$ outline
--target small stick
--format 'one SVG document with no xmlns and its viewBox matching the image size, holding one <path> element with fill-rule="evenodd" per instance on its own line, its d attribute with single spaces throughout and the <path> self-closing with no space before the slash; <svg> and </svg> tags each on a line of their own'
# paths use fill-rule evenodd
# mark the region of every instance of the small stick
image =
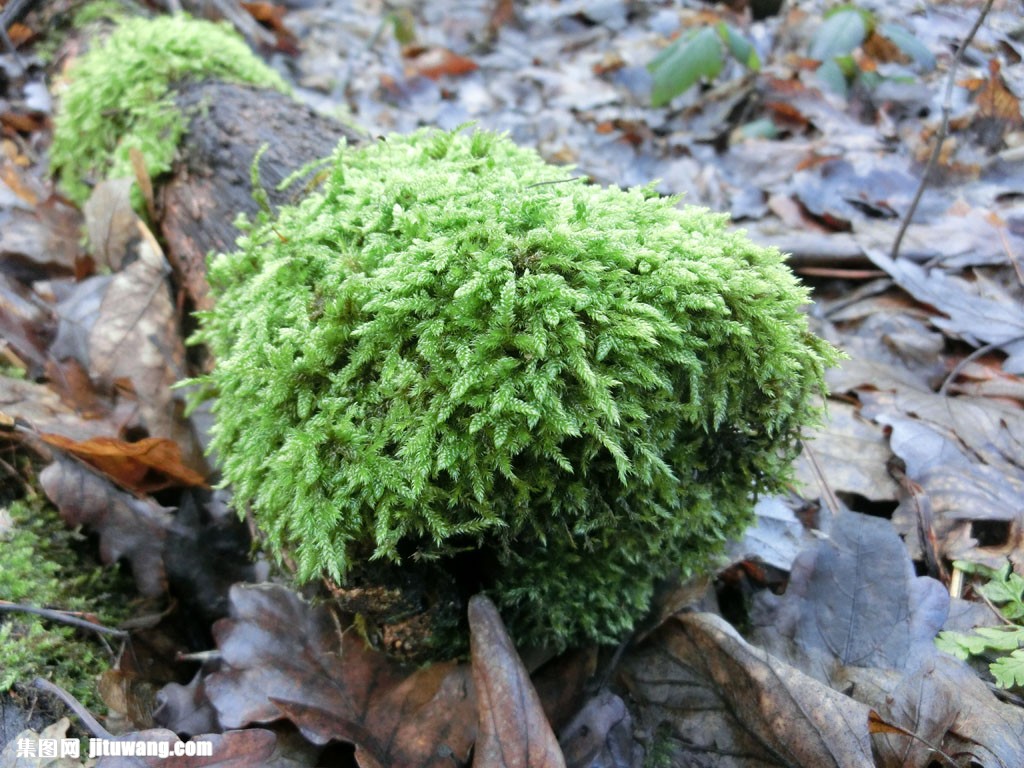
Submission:
<svg viewBox="0 0 1024 768">
<path fill-rule="evenodd" d="M 37 677 L 33 682 L 33 686 L 38 689 L 60 698 L 81 721 L 87 730 L 95 737 L 113 741 L 116 737 L 105 729 L 88 710 L 69 693 L 60 687 L 45 679 Z"/>
<path fill-rule="evenodd" d="M 49 620 L 83 629 L 90 630 L 102 634 L 106 634 L 123 639 L 128 637 L 128 633 L 122 630 L 115 629 L 91 622 L 71 612 L 49 609 L 13 603 L 0 599 L 0 613 L 22 613 L 36 615 Z"/>
<path fill-rule="evenodd" d="M 941 153 L 941 149 L 948 134 L 952 95 L 956 72 L 963 59 L 966 51 L 992 6 L 994 0 L 987 0 L 970 31 L 958 49 L 948 74 L 942 108 L 940 129 L 936 137 L 935 145 L 924 170 L 914 197 L 897 233 L 891 252 L 891 259 L 896 260 L 899 256 L 900 247 L 928 183 L 928 179 Z"/>
<path fill-rule="evenodd" d="M 938 391 L 939 395 L 946 395 L 949 387 L 955 380 L 960 373 L 968 364 L 981 357 L 989 352 L 1006 346 L 1024 341 L 1024 335 L 1019 335 L 1008 340 L 1001 341 L 988 344 L 975 350 L 957 363 L 947 376 Z"/>
</svg>

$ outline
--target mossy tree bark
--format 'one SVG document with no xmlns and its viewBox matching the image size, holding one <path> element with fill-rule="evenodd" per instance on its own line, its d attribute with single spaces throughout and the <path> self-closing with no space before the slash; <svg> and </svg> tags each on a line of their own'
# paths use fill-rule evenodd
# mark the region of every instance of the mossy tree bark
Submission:
<svg viewBox="0 0 1024 768">
<path fill-rule="evenodd" d="M 268 147 L 259 160 L 259 179 L 273 207 L 296 201 L 306 191 L 310 178 L 298 179 L 289 190 L 277 191 L 278 183 L 306 164 L 329 155 L 343 137 L 354 144 L 361 140 L 353 130 L 275 91 L 219 82 L 182 84 L 175 100 L 189 121 L 172 175 L 161 183 L 158 193 L 158 227 L 166 243 L 169 258 L 184 288 L 199 310 L 210 308 L 205 274 L 206 256 L 211 251 L 233 250 L 238 231 L 233 224 L 239 213 L 253 214 L 259 209 L 253 197 L 250 169 L 254 158 L 263 145 Z"/>
</svg>

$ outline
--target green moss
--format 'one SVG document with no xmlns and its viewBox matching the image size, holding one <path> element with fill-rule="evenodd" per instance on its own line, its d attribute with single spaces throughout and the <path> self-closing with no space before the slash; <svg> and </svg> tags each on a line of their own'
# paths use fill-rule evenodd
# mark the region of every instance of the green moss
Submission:
<svg viewBox="0 0 1024 768">
<path fill-rule="evenodd" d="M 107 39 L 84 55 L 69 72 L 69 82 L 56 116 L 50 162 L 67 196 L 79 204 L 89 196 L 89 183 L 116 177 L 134 177 L 130 161 L 130 149 L 140 150 L 151 178 L 170 170 L 179 139 L 186 128 L 186 117 L 175 107 L 171 85 L 191 79 L 219 79 L 233 82 L 250 83 L 284 91 L 288 90 L 282 78 L 254 55 L 243 40 L 228 27 L 179 15 L 152 19 L 132 19 L 122 22 Z"/>
<path fill-rule="evenodd" d="M 129 594 L 116 571 L 103 569 L 80 555 L 73 532 L 66 529 L 53 508 L 41 500 L 19 501 L 0 511 L 0 599 L 13 603 L 95 615 L 103 625 L 112 626 L 127 616 L 123 595 Z M 81 631 L 27 613 L 0 613 L 0 691 L 6 691 L 16 684 L 29 684 L 37 675 L 53 680 L 89 706 L 100 704 L 95 685 L 95 677 L 111 666 L 109 656 L 95 634 Z"/>
<path fill-rule="evenodd" d="M 71 24 L 74 29 L 81 29 L 98 22 L 117 22 L 122 20 L 127 12 L 125 4 L 119 0 L 93 0 L 83 4 L 74 11 Z"/>
<path fill-rule="evenodd" d="M 214 258 L 210 273 L 217 307 L 203 317 L 199 340 L 210 344 L 218 363 L 206 383 L 216 393 L 214 447 L 240 510 L 250 506 L 271 550 L 293 556 L 302 580 L 325 573 L 340 582 L 363 557 L 448 559 L 467 547 L 485 553 L 482 579 L 519 641 L 553 644 L 618 640 L 647 609 L 656 579 L 699 570 L 750 522 L 755 495 L 785 487 L 801 427 L 817 417 L 812 403 L 835 351 L 810 333 L 799 308 L 808 298 L 777 253 L 727 229 L 725 217 L 656 197 L 650 189 L 620 190 L 589 186 L 498 135 L 420 132 L 358 149 L 338 148 L 323 189 L 276 218 L 253 222 L 236 252 Z"/>
</svg>

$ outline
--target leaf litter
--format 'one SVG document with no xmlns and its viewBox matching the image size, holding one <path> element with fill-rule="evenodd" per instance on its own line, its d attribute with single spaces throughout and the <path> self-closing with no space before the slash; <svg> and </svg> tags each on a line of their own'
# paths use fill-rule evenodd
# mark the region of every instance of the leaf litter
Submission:
<svg viewBox="0 0 1024 768">
<path fill-rule="evenodd" d="M 184 649 L 210 653 L 159 691 L 158 730 L 140 725 L 120 738 L 213 740 L 216 754 L 203 765 L 313 765 L 339 743 L 353 744 L 358 765 L 505 765 L 632 766 L 660 758 L 674 764 L 927 766 L 946 759 L 985 766 L 1024 764 L 1021 707 L 996 698 L 972 668 L 933 649 L 936 631 L 991 623 L 977 604 L 949 598 L 939 581 L 915 575 L 911 559 L 937 577 L 956 558 L 1022 570 L 1021 359 L 1024 232 L 1020 106 L 1022 72 L 1013 12 L 996 9 L 969 48 L 950 104 L 953 129 L 897 261 L 887 255 L 939 126 L 941 80 L 967 28 L 961 10 L 943 5 L 878 9 L 880 26 L 898 25 L 938 62 L 936 72 L 899 77 L 900 62 L 867 42 L 857 62 L 884 74 L 873 84 L 850 82 L 845 98 L 830 93 L 801 60 L 822 16 L 815 2 L 757 22 L 725 12 L 601 3 L 478 3 L 449 13 L 442 2 L 389 21 L 379 9 L 310 4 L 265 17 L 279 41 L 300 40 L 295 66 L 301 96 L 322 107 L 342 104 L 377 134 L 428 124 L 450 129 L 468 120 L 503 131 L 600 183 L 642 184 L 735 214 L 755 237 L 792 252 L 791 265 L 819 278 L 812 321 L 851 357 L 829 376 L 834 395 L 798 466 L 799 496 L 760 500 L 757 524 L 729 555 L 749 575 L 765 565 L 790 575 L 782 595 L 748 578 L 738 633 L 721 615 L 735 615 L 722 584 L 688 614 L 672 601 L 637 645 L 624 648 L 616 666 L 584 654 L 527 671 L 487 603 L 474 603 L 472 659 L 420 669 L 406 668 L 368 649 L 346 618 L 281 586 L 228 586 L 260 575 L 246 565 L 220 572 L 184 555 L 227 530 L 215 499 L 199 487 L 209 474 L 197 440 L 204 428 L 184 418 L 173 384 L 187 372 L 177 304 L 163 253 L 129 208 L 129 181 L 101 183 L 84 211 L 91 245 L 82 253 L 78 212 L 52 195 L 31 150 L 46 135 L 41 122 L 23 122 L 21 143 L 5 138 L 0 159 L 0 325 L 4 367 L 0 395 L 5 444 L 53 460 L 37 480 L 68 521 L 95 534 L 105 560 L 127 562 L 141 594 L 165 598 L 170 587 L 213 630 Z M 723 20 L 750 38 L 764 68 L 753 75 L 733 66 L 654 109 L 649 62 L 677 36 L 710 20 Z M 11 80 L 13 114 L 38 112 L 38 82 Z M 827 506 L 827 495 L 873 516 Z M 157 764 L 104 758 L 100 766 Z"/>
</svg>

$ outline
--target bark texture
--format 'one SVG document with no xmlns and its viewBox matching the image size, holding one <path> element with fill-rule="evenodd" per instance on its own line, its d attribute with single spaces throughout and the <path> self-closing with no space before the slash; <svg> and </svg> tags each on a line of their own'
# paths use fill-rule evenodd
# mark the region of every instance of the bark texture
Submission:
<svg viewBox="0 0 1024 768">
<path fill-rule="evenodd" d="M 351 129 L 275 91 L 217 82 L 182 85 L 176 101 L 190 122 L 179 149 L 179 157 L 172 175 L 159 192 L 160 229 L 166 243 L 169 258 L 177 276 L 197 309 L 210 308 L 205 269 L 208 252 L 232 249 L 238 234 L 233 222 L 240 212 L 256 213 L 250 177 L 251 162 L 262 145 L 268 146 L 259 163 L 261 186 L 267 191 L 272 207 L 289 203 L 303 195 L 310 178 L 301 179 L 283 192 L 276 190 L 278 183 L 311 161 L 329 155 L 343 137 L 355 144 L 363 140 Z"/>
</svg>

